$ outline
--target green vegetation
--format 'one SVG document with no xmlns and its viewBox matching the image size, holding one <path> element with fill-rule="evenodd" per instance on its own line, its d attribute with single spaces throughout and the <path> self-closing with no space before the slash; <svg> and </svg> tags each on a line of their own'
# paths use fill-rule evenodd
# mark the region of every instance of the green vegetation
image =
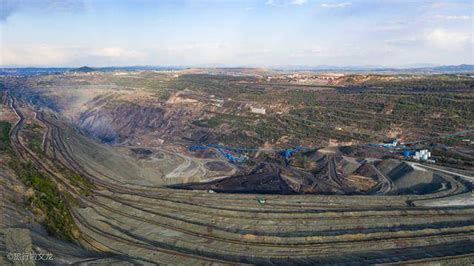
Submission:
<svg viewBox="0 0 474 266">
<path fill-rule="evenodd" d="M 92 195 L 92 189 L 96 188 L 94 184 L 87 179 L 80 175 L 79 174 L 71 173 L 71 174 L 67 176 L 73 185 L 80 188 L 81 193 L 86 196 L 88 196 Z"/>
<path fill-rule="evenodd" d="M 290 165 L 294 167 L 302 168 L 307 169 L 312 169 L 315 165 L 314 161 L 309 158 L 307 154 L 303 153 L 297 153 L 290 159 L 289 164 Z"/>
<path fill-rule="evenodd" d="M 215 132 L 221 142 L 227 139 L 240 142 L 246 142 L 239 135 L 247 139 L 247 144 L 268 142 L 272 143 L 283 136 L 315 143 L 331 138 L 340 141 L 378 142 L 385 139 L 388 131 L 398 128 L 403 129 L 402 133 L 411 132 L 425 137 L 434 134 L 455 132 L 463 129 L 472 122 L 474 115 L 474 95 L 472 91 L 473 84 L 472 79 L 462 78 L 452 75 L 416 76 L 402 75 L 397 79 L 381 75 L 357 85 L 351 84 L 346 86 L 314 90 L 305 88 L 311 86 L 297 86 L 281 84 L 276 85 L 261 83 L 251 77 L 236 77 L 213 75 L 183 75 L 173 82 L 171 88 L 176 89 L 184 88 L 208 95 L 214 95 L 222 99 L 230 99 L 223 107 L 234 110 L 238 109 L 232 99 L 262 106 L 278 105 L 287 107 L 290 111 L 277 116 L 271 112 L 263 116 L 246 117 L 216 113 L 212 118 L 194 120 L 193 125 L 213 129 L 224 123 L 229 124 L 232 132 L 225 132 L 225 136 L 221 136 L 220 132 Z M 359 76 L 355 75 L 352 82 L 356 83 Z M 254 133 L 256 134 L 244 134 L 240 132 Z"/>
<path fill-rule="evenodd" d="M 72 196 L 68 193 L 64 191 L 60 192 L 56 184 L 45 174 L 41 172 L 30 162 L 22 162 L 16 158 L 9 141 L 9 134 L 11 127 L 10 122 L 0 121 L 0 153 L 7 152 L 13 157 L 8 160 L 8 166 L 13 169 L 22 182 L 28 187 L 32 189 L 33 193 L 27 193 L 27 202 L 29 206 L 45 227 L 49 233 L 58 237 L 68 240 L 75 240 L 78 231 L 71 215 L 67 207 L 65 198 L 68 198 L 68 202 L 74 202 Z M 24 132 L 32 132 L 40 127 L 36 125 L 29 125 L 24 127 L 30 130 Z M 31 150 L 37 150 L 36 146 L 29 143 Z M 81 180 L 72 174 L 72 180 Z"/>
<path fill-rule="evenodd" d="M 472 157 L 466 154 L 459 152 L 451 150 L 447 150 L 440 148 L 433 148 L 432 153 L 433 159 L 435 159 L 437 163 L 442 165 L 449 166 L 453 166 L 457 168 L 461 168 L 468 169 L 474 167 L 474 160 L 472 160 Z"/>
<path fill-rule="evenodd" d="M 397 93 L 404 92 L 423 92 L 428 93 L 454 91 L 460 92 L 472 90 L 473 86 L 472 79 L 464 77 L 459 77 L 456 75 L 426 75 L 422 76 L 407 76 L 403 78 L 394 80 L 368 79 L 370 80 L 364 82 L 359 86 L 369 89 L 374 89 L 383 88 L 383 90 Z"/>
<path fill-rule="evenodd" d="M 225 121 L 218 116 L 215 116 L 208 119 L 202 119 L 193 121 L 192 124 L 201 127 L 213 128 L 217 127 Z"/>
<path fill-rule="evenodd" d="M 73 219 L 66 205 L 66 202 L 61 194 L 66 194 L 66 192 L 59 192 L 59 190 L 55 183 L 49 179 L 46 175 L 35 168 L 31 162 L 20 162 L 17 160 L 10 160 L 9 165 L 26 185 L 34 190 L 34 193 L 27 196 L 27 200 L 36 215 L 42 216 L 42 223 L 50 233 L 58 237 L 68 240 L 74 240 L 77 236 L 77 229 Z"/>
<path fill-rule="evenodd" d="M 169 83 L 169 87 L 173 90 L 182 90 L 186 89 L 201 92 L 207 95 L 214 95 L 223 98 L 241 96 L 246 93 L 254 93 L 257 91 L 263 91 L 261 88 L 256 90 L 255 86 L 246 84 L 246 82 L 255 81 L 255 79 L 251 77 L 238 77 L 222 75 L 193 74 L 192 74 L 185 74 Z"/>
<path fill-rule="evenodd" d="M 88 179 L 64 167 L 58 163 L 53 161 L 55 168 L 65 177 L 70 181 L 72 185 L 78 188 L 82 194 L 86 196 L 91 195 L 91 191 L 96 187 Z M 29 124 L 24 126 L 24 130 L 22 132 L 27 140 L 28 148 L 38 155 L 46 156 L 41 146 L 43 135 L 42 129 L 39 125 L 35 124 Z"/>
<path fill-rule="evenodd" d="M 11 129 L 11 123 L 4 121 L 0 121 L 0 153 L 6 152 L 7 153 L 11 153 L 12 151 L 9 138 L 9 133 Z"/>
<path fill-rule="evenodd" d="M 9 132 L 11 129 L 11 123 L 4 121 L 0 121 L 0 141 L 5 142 L 9 142 Z"/>
<path fill-rule="evenodd" d="M 339 151 L 344 154 L 346 155 L 350 155 L 354 153 L 355 149 L 353 146 L 341 146 L 340 148 L 339 146 Z"/>
<path fill-rule="evenodd" d="M 55 166 L 61 174 L 69 180 L 72 185 L 78 188 L 79 188 L 80 193 L 85 196 L 89 196 L 92 195 L 92 190 L 96 188 L 96 186 L 88 179 L 79 174 L 75 173 L 68 169 L 56 163 L 55 162 Z"/>
<path fill-rule="evenodd" d="M 37 138 L 33 138 L 29 140 L 28 143 L 29 148 L 36 153 L 39 154 L 43 153 L 41 146 L 41 139 Z"/>
<path fill-rule="evenodd" d="M 27 142 L 28 148 L 37 154 L 44 154 L 44 153 L 41 146 L 43 136 L 42 129 L 39 125 L 35 124 L 29 124 L 24 126 L 25 131 L 24 129 L 23 133 Z"/>
<path fill-rule="evenodd" d="M 164 100 L 168 99 L 171 94 L 169 87 L 175 87 L 170 83 L 170 79 L 167 75 L 154 73 L 146 73 L 139 76 L 134 75 L 132 76 L 107 76 L 109 82 L 116 85 L 128 88 L 132 88 L 145 89 L 145 90 L 153 93 L 155 97 L 160 100 Z"/>
</svg>

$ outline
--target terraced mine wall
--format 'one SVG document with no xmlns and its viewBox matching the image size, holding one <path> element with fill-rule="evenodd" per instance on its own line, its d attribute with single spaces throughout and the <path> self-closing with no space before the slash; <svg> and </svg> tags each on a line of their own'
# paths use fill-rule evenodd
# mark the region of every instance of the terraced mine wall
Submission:
<svg viewBox="0 0 474 266">
<path fill-rule="evenodd" d="M 425 204 L 462 196 L 471 196 L 469 189 L 461 184 L 448 190 L 422 195 L 385 196 L 379 195 L 368 196 L 312 195 L 271 195 L 210 193 L 206 191 L 180 190 L 157 186 L 144 185 L 132 180 L 121 180 L 114 177 L 113 173 L 94 168 L 94 157 L 82 158 L 80 163 L 74 152 L 74 140 L 79 136 L 61 120 L 23 104 L 11 104 L 12 111 L 19 115 L 19 121 L 13 125 L 12 147 L 19 156 L 47 174 L 52 182 L 71 194 L 71 198 L 65 198 L 69 211 L 80 233 L 75 240 L 85 247 L 138 264 L 150 263 L 171 264 L 233 264 L 237 263 L 268 264 L 381 263 L 402 263 L 421 260 L 431 262 L 448 258 L 460 261 L 471 261 L 474 253 L 474 209 L 472 204 L 460 206 L 425 207 Z M 40 124 L 45 128 L 45 144 L 42 148 L 45 156 L 40 157 L 27 146 L 21 137 L 26 120 Z M 57 169 L 55 163 L 74 172 L 95 185 L 89 189 L 91 194 L 82 193 L 87 183 L 73 181 L 69 175 Z"/>
</svg>

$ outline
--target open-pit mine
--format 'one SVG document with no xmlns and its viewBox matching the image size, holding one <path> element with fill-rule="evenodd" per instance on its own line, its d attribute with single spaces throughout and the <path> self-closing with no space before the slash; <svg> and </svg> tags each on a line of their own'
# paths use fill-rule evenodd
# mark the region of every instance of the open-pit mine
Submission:
<svg viewBox="0 0 474 266">
<path fill-rule="evenodd" d="M 56 73 L 0 75 L 0 136 L 1 218 L 0 265 L 17 265 L 25 254 L 45 255 L 40 263 L 85 265 L 224 264 L 295 265 L 344 264 L 439 264 L 469 265 L 474 262 L 474 79 L 468 75 L 428 74 L 361 74 L 276 71 L 265 69 L 118 70 L 70 69 Z"/>
</svg>

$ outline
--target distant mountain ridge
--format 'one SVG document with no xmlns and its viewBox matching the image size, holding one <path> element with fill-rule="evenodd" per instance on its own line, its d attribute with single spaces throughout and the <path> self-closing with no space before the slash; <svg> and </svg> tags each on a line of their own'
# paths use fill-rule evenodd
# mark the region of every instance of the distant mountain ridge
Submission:
<svg viewBox="0 0 474 266">
<path fill-rule="evenodd" d="M 374 65 L 360 66 L 332 66 L 328 65 L 314 66 L 294 66 L 268 67 L 264 69 L 270 69 L 284 71 L 316 71 L 321 72 L 325 71 L 340 72 L 376 72 L 411 73 L 445 73 L 449 74 L 460 73 L 474 73 L 474 65 L 470 64 L 461 64 L 459 65 L 446 65 L 436 66 L 414 67 L 387 67 Z M 179 70 L 195 68 L 192 66 L 119 66 L 95 67 L 83 66 L 78 68 L 66 67 L 6 67 L 0 68 L 0 75 L 29 75 L 52 74 L 58 74 L 66 72 L 87 73 L 96 71 L 100 72 L 123 71 L 144 71 Z M 251 69 L 255 67 L 234 67 L 224 66 L 222 67 L 211 67 L 208 69 L 225 69 L 229 70 L 236 69 Z M 206 67 L 200 67 L 198 68 L 206 69 Z"/>
<path fill-rule="evenodd" d="M 276 69 L 284 70 L 317 71 L 344 71 L 348 72 L 352 71 L 359 72 L 409 72 L 418 73 L 422 72 L 433 73 L 442 72 L 442 73 L 465 72 L 474 72 L 474 65 L 468 64 L 461 64 L 459 65 L 450 65 L 419 67 L 389 67 L 370 65 L 372 66 L 332 66 L 324 65 L 312 67 L 308 66 L 292 66 L 277 68 Z"/>
<path fill-rule="evenodd" d="M 95 72 L 96 70 L 96 69 L 86 66 L 82 66 L 82 67 L 70 70 L 68 71 L 73 72 L 79 72 L 84 73 Z"/>
<path fill-rule="evenodd" d="M 464 64 L 460 64 L 462 65 L 450 65 L 434 67 L 433 69 L 441 71 L 474 71 L 474 65 Z"/>
</svg>

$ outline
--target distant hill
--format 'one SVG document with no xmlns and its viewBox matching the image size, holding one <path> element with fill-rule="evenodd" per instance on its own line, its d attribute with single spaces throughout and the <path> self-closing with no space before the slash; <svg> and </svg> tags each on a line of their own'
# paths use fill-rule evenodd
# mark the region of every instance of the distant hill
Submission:
<svg viewBox="0 0 474 266">
<path fill-rule="evenodd" d="M 125 71 L 151 71 L 174 70 L 181 70 L 185 67 L 161 66 L 124 66 L 116 67 L 112 66 L 102 67 L 94 67 L 84 66 L 79 68 L 61 67 L 4 67 L 0 66 L 0 76 L 5 75 L 36 75 L 55 74 L 59 74 L 67 72 L 72 73 L 79 73 L 102 72 Z"/>
<path fill-rule="evenodd" d="M 468 71 L 474 71 L 474 65 L 462 64 L 460 65 L 450 65 L 434 67 L 432 69 L 436 71 L 447 72 L 452 72 L 457 71 L 461 72 Z"/>
<path fill-rule="evenodd" d="M 464 64 L 459 65 L 448 65 L 436 66 L 414 67 L 397 67 L 371 66 L 317 66 L 313 67 L 299 66 L 279 68 L 276 69 L 287 70 L 310 71 L 323 71 L 346 72 L 352 72 L 375 73 L 379 72 L 396 73 L 465 73 L 474 71 L 474 65 Z"/>
<path fill-rule="evenodd" d="M 85 66 L 75 69 L 70 70 L 70 72 L 79 72 L 84 73 L 95 72 L 96 70 L 96 69 L 86 66 Z"/>
<path fill-rule="evenodd" d="M 360 73 L 384 73 L 388 74 L 395 73 L 432 73 L 437 74 L 441 73 L 452 74 L 474 74 L 474 65 L 470 64 L 431 66 L 428 64 L 417 64 L 412 67 L 408 66 L 394 67 L 387 67 L 375 65 L 357 66 L 332 66 L 328 65 L 316 66 L 297 66 L 275 67 L 262 68 L 248 67 L 228 67 L 214 68 L 200 67 L 160 66 L 118 66 L 95 67 L 83 66 L 78 68 L 56 67 L 0 67 L 0 76 L 5 75 L 33 75 L 56 74 L 67 72 L 83 73 L 98 72 L 129 71 L 152 71 L 175 70 L 182 70 L 187 69 L 189 73 L 200 72 L 229 73 L 257 73 L 268 70 L 285 71 L 308 71 L 323 72 Z"/>
<path fill-rule="evenodd" d="M 53 74 L 58 74 L 65 73 L 63 72 L 70 70 L 67 68 L 43 68 L 29 67 L 25 67 L 23 68 L 0 68 L 0 76 L 3 75 L 32 75 Z"/>
</svg>

